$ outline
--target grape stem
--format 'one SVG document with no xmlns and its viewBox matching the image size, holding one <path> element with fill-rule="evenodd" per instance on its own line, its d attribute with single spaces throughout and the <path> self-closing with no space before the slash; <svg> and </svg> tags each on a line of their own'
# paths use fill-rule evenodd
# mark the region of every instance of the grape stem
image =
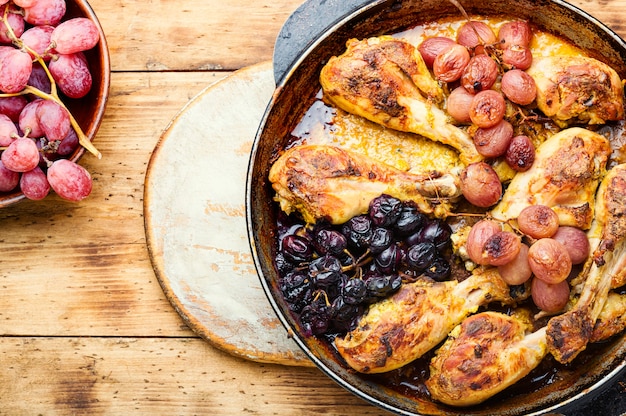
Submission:
<svg viewBox="0 0 626 416">
<path fill-rule="evenodd" d="M 79 140 L 80 145 L 99 159 L 101 159 L 102 155 L 86 136 L 76 120 L 67 107 L 59 97 L 56 83 L 47 66 L 42 56 L 32 49 L 16 36 L 8 21 L 9 6 L 4 8 L 3 18 L 4 25 L 11 40 L 18 48 L 23 49 L 35 57 L 35 59 L 43 68 L 51 84 L 51 90 L 50 94 L 44 92 L 32 86 L 28 85 L 20 92 L 15 94 L 0 94 L 0 97 L 9 97 L 21 95 L 32 94 L 42 99 L 54 101 L 62 107 L 68 112 L 71 125 L 75 131 Z"/>
</svg>

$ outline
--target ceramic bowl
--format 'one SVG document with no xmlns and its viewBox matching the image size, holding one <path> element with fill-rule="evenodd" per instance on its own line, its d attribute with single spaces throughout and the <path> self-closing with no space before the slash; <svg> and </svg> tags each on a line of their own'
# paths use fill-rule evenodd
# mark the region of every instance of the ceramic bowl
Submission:
<svg viewBox="0 0 626 416">
<path fill-rule="evenodd" d="M 78 17 L 87 17 L 96 24 L 100 37 L 99 43 L 92 49 L 85 52 L 93 80 L 91 91 L 85 97 L 78 99 L 72 99 L 61 96 L 61 98 L 70 111 L 89 140 L 93 140 L 99 128 L 104 115 L 109 95 L 110 81 L 110 63 L 109 52 L 104 32 L 96 15 L 88 2 L 84 0 L 66 0 L 67 8 L 63 20 Z M 0 207 L 5 207 L 26 199 L 22 192 L 17 189 L 7 192 L 0 192 Z M 86 151 L 81 145 L 67 158 L 75 162 L 79 161 Z"/>
</svg>

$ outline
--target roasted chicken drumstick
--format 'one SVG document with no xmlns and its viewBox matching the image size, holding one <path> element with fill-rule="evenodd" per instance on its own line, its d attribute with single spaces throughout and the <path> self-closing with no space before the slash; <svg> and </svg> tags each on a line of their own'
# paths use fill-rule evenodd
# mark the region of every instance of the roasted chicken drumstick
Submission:
<svg viewBox="0 0 626 416">
<path fill-rule="evenodd" d="M 441 342 L 455 326 L 481 306 L 496 301 L 511 304 L 519 300 L 512 297 L 508 286 L 500 277 L 495 269 L 486 270 L 477 269 L 473 275 L 460 283 L 456 281 L 436 282 L 425 280 L 403 284 L 399 291 L 391 297 L 380 302 L 373 304 L 359 322 L 358 327 L 342 338 L 336 338 L 335 345 L 339 353 L 351 368 L 363 373 L 380 373 L 394 370 L 407 364 L 420 357 Z"/>
<path fill-rule="evenodd" d="M 588 233 L 590 244 L 593 249 L 592 255 L 585 266 L 586 278 L 579 298 L 573 308 L 562 314 L 549 319 L 547 331 L 549 352 L 561 363 L 571 362 L 579 353 L 585 349 L 591 337 L 594 326 L 603 308 L 615 276 L 621 274 L 626 264 L 626 164 L 621 164 L 610 170 L 599 186 L 596 202 L 596 214 L 592 227 Z"/>
<path fill-rule="evenodd" d="M 618 74 L 609 66 L 593 58 L 578 56 L 550 56 L 534 58 L 531 66 L 527 72 L 532 76 L 537 87 L 537 106 L 545 114 L 563 127 L 571 123 L 603 124 L 611 120 L 620 120 L 624 118 L 624 96 L 622 83 Z"/>
<path fill-rule="evenodd" d="M 344 223 L 354 216 L 367 212 L 370 201 L 381 194 L 387 194 L 403 200 L 411 200 L 417 203 L 422 212 L 432 213 L 437 210 L 446 213 L 449 201 L 460 196 L 459 176 L 453 173 L 442 175 L 422 175 L 407 173 L 353 151 L 325 145 L 300 145 L 286 151 L 271 167 L 269 177 L 283 211 L 289 213 L 299 210 L 306 222 L 313 223 L 322 218 L 334 224 Z"/>
<path fill-rule="evenodd" d="M 607 295 L 610 286 L 623 284 L 626 273 L 626 165 L 618 165 L 612 169 L 600 184 L 596 201 L 596 218 L 589 232 L 591 243 L 595 249 L 582 273 L 586 279 L 580 298 L 573 308 L 564 314 L 551 318 L 547 326 L 531 333 L 528 321 L 523 315 L 509 316 L 493 312 L 479 313 L 468 318 L 452 331 L 449 338 L 437 352 L 431 363 L 430 376 L 426 384 L 433 398 L 447 404 L 461 406 L 478 404 L 515 383 L 530 372 L 550 351 L 559 362 L 569 362 L 591 342 L 601 341 L 624 329 L 626 321 L 623 316 L 626 311 L 626 296 L 613 293 Z"/>
<path fill-rule="evenodd" d="M 588 229 L 594 216 L 594 200 L 599 181 L 606 172 L 606 164 L 611 152 L 609 141 L 603 136 L 582 128 L 569 128 L 553 135 L 537 148 L 535 162 L 528 171 L 517 173 L 509 185 L 502 199 L 491 213 L 494 218 L 504 221 L 517 218 L 525 207 L 539 204 L 551 207 L 558 214 L 560 224 Z"/>
<path fill-rule="evenodd" d="M 520 380 L 539 364 L 546 354 L 547 348 L 544 328 L 529 334 L 530 324 L 524 319 L 490 311 L 470 316 L 454 329 L 447 340 L 439 349 L 430 364 L 430 377 L 425 383 L 432 397 L 440 402 L 455 406 L 468 406 L 480 403 Z"/>
<path fill-rule="evenodd" d="M 482 160 L 482 156 L 478 153 L 471 137 L 464 131 L 450 123 L 447 114 L 437 106 L 437 102 L 442 100 L 442 92 L 436 81 L 432 77 L 417 48 L 405 41 L 388 36 L 383 36 L 361 40 L 349 40 L 345 53 L 337 57 L 332 57 L 321 71 L 320 80 L 325 97 L 341 109 L 392 129 L 419 134 L 429 139 L 443 143 L 458 150 L 462 161 L 466 164 Z"/>
</svg>

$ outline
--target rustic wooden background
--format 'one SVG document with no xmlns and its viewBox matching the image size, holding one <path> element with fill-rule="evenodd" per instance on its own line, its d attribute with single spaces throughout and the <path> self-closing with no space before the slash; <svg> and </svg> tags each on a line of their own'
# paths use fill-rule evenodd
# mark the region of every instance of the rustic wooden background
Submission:
<svg viewBox="0 0 626 416">
<path fill-rule="evenodd" d="M 93 195 L 79 204 L 66 203 L 53 195 L 38 203 L 24 202 L 0 211 L 0 415 L 57 414 L 129 414 L 296 415 L 300 414 L 377 415 L 383 412 L 344 391 L 315 369 L 255 363 L 231 356 L 209 345 L 189 330 L 166 299 L 156 279 L 147 252 L 143 216 L 143 184 L 149 158 L 164 129 L 181 108 L 204 87 L 228 75 L 231 71 L 271 59 L 275 38 L 284 22 L 302 0 L 183 0 L 91 0 L 91 4 L 102 24 L 110 47 L 112 74 L 111 95 L 105 117 L 95 142 L 104 157 L 100 160 L 86 155 L 81 162 L 94 176 Z M 578 1 L 573 2 L 624 36 L 626 0 Z"/>
</svg>

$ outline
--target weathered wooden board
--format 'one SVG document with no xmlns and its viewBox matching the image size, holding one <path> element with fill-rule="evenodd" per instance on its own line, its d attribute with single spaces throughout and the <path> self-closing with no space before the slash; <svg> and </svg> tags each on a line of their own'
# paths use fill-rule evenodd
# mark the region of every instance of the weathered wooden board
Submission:
<svg viewBox="0 0 626 416">
<path fill-rule="evenodd" d="M 162 338 L 0 337 L 0 414 L 9 416 L 56 415 L 261 415 L 288 416 L 300 415 L 367 416 L 380 416 L 386 413 L 342 389 L 317 369 L 253 363 L 219 351 L 198 338 Z"/>
<path fill-rule="evenodd" d="M 272 66 L 269 62 L 241 70 L 201 92 L 185 106 L 163 135 L 152 156 L 146 176 L 144 208 L 147 240 L 151 259 L 156 273 L 166 295 L 190 327 L 213 344 L 233 354 L 258 361 L 305 365 L 311 365 L 303 353 L 290 338 L 271 308 L 258 279 L 250 253 L 245 220 L 245 185 L 249 154 L 257 128 L 274 89 Z"/>
</svg>

